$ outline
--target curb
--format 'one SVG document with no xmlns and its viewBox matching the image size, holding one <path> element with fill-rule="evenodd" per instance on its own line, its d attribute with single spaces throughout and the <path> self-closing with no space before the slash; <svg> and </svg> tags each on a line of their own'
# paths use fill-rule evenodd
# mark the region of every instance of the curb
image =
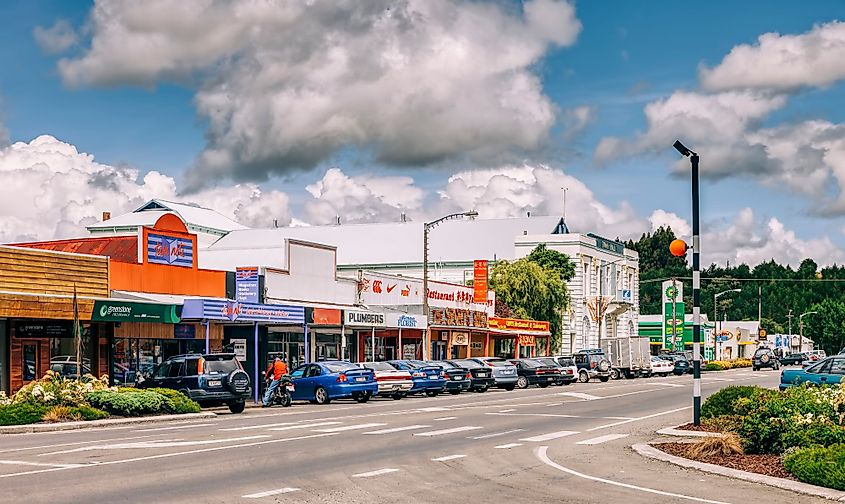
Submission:
<svg viewBox="0 0 845 504">
<path fill-rule="evenodd" d="M 816 496 L 836 501 L 845 502 L 845 492 L 835 490 L 786 479 L 763 475 L 691 460 L 666 453 L 648 444 L 635 444 L 631 448 L 642 456 L 671 463 L 682 467 L 694 469 L 731 478 L 775 487 L 803 494 Z"/>
<path fill-rule="evenodd" d="M 722 434 L 717 432 L 695 431 L 683 430 L 676 428 L 680 426 L 676 426 L 658 430 L 656 433 L 662 435 L 681 437 L 722 437 Z"/>
<path fill-rule="evenodd" d="M 16 434 L 33 433 L 52 432 L 87 429 L 102 427 L 107 428 L 116 426 L 187 421 L 201 419 L 217 418 L 217 414 L 210 412 L 152 416 L 146 417 L 109 419 L 89 421 L 79 421 L 48 424 L 43 423 L 0 427 L 0 434 Z"/>
</svg>

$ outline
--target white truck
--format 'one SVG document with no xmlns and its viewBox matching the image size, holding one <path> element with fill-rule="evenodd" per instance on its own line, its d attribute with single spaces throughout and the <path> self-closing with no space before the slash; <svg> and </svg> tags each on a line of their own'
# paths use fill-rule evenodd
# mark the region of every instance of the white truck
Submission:
<svg viewBox="0 0 845 504">
<path fill-rule="evenodd" d="M 617 379 L 622 377 L 633 378 L 650 372 L 650 343 L 649 338 L 635 337 L 615 337 L 602 339 L 601 347 L 610 363 L 612 368 L 611 377 Z"/>
</svg>

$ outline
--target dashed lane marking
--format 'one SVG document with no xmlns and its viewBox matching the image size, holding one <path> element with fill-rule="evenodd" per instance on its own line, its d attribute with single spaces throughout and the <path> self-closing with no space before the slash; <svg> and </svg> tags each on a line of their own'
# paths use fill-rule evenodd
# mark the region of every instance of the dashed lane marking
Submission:
<svg viewBox="0 0 845 504">
<path fill-rule="evenodd" d="M 512 412 L 517 410 L 515 409 L 512 408 L 508 409 L 500 410 L 499 413 L 507 413 Z"/>
<path fill-rule="evenodd" d="M 415 430 L 423 428 L 427 428 L 431 425 L 408 425 L 410 426 L 405 426 L 373 431 L 362 433 L 368 435 L 379 435 L 405 431 L 411 430 Z"/>
<path fill-rule="evenodd" d="M 337 425 L 343 422 L 332 421 L 327 422 L 322 422 L 307 424 L 302 424 L 290 425 L 282 427 L 276 427 L 267 429 L 273 431 L 283 431 L 295 429 L 310 428 L 314 427 L 323 426 Z"/>
<path fill-rule="evenodd" d="M 259 425 L 253 425 L 238 427 L 224 428 L 218 429 L 221 431 L 235 431 L 254 430 L 293 425 L 304 425 L 299 422 L 283 422 L 281 423 L 274 423 Z"/>
<path fill-rule="evenodd" d="M 449 434 L 473 430 L 481 429 L 483 427 L 475 426 L 464 426 L 460 427 L 420 433 L 415 433 L 414 436 L 429 437 Z"/>
<path fill-rule="evenodd" d="M 595 445 L 600 444 L 622 438 L 628 437 L 628 434 L 607 434 L 609 435 L 600 436 L 598 437 L 580 441 L 575 444 L 579 445 Z"/>
<path fill-rule="evenodd" d="M 468 439 L 478 440 L 491 438 L 519 432 L 522 432 L 526 429 L 515 429 L 502 432 L 488 434 L 470 437 Z"/>
<path fill-rule="evenodd" d="M 121 450 L 166 448 L 198 446 L 241 441 L 246 441 L 270 438 L 269 434 L 243 437 L 202 440 L 186 441 L 177 439 L 165 440 L 154 440 L 129 443 L 106 444 L 100 445 L 86 446 L 72 449 L 40 454 L 37 456 L 49 456 L 53 455 L 91 451 Z"/>
<path fill-rule="evenodd" d="M 576 431 L 559 431 L 520 439 L 520 441 L 531 442 L 542 442 L 560 438 L 580 433 Z"/>
<path fill-rule="evenodd" d="M 202 424 L 193 424 L 154 428 L 134 430 L 131 432 L 148 432 L 165 431 L 172 430 L 187 429 L 197 427 L 203 427 L 216 425 L 212 423 L 204 423 Z"/>
<path fill-rule="evenodd" d="M 298 488 L 286 487 L 284 488 L 256 493 L 253 494 L 243 495 L 242 498 L 246 498 L 253 499 L 266 497 L 276 495 L 294 492 L 301 490 Z"/>
<path fill-rule="evenodd" d="M 456 455 L 451 455 L 435 458 L 433 458 L 430 460 L 439 462 L 451 460 L 458 459 L 466 457 L 466 455 L 462 454 L 454 454 Z"/>
<path fill-rule="evenodd" d="M 444 421 L 457 419 L 457 417 L 452 416 L 450 417 L 446 417 L 436 418 L 432 420 L 434 421 Z"/>
<path fill-rule="evenodd" d="M 682 384 L 663 382 L 656 382 L 654 383 L 650 383 L 650 385 L 655 385 L 668 387 L 672 387 L 681 388 L 686 386 Z"/>
<path fill-rule="evenodd" d="M 590 432 L 606 428 L 613 427 L 624 424 L 628 423 L 652 418 L 663 415 L 670 414 L 686 410 L 691 408 L 691 406 L 686 406 L 688 407 L 684 407 L 640 417 L 630 419 L 603 425 L 587 429 L 588 432 Z"/>
<path fill-rule="evenodd" d="M 365 478 L 372 477 L 395 472 L 399 472 L 399 469 L 391 468 L 385 468 L 377 470 L 363 473 L 360 473 L 352 475 L 353 478 Z"/>
<path fill-rule="evenodd" d="M 82 464 L 59 464 L 43 463 L 22 461 L 8 460 L 0 460 L 0 465 L 18 465 L 38 467 L 61 468 L 69 468 L 78 467 Z"/>
<path fill-rule="evenodd" d="M 385 423 L 367 423 L 363 424 L 351 425 L 337 427 L 333 427 L 324 429 L 315 429 L 314 432 L 331 433 L 340 432 L 370 428 L 375 427 L 380 427 L 386 425 Z"/>
<path fill-rule="evenodd" d="M 585 400 L 593 400 L 602 399 L 602 397 L 584 393 L 572 392 L 562 392 L 557 394 L 557 395 L 570 397 L 577 398 Z"/>
<path fill-rule="evenodd" d="M 522 443 L 507 443 L 509 444 L 498 445 L 500 446 L 495 446 L 495 449 L 508 449 L 520 446 L 522 446 Z"/>
</svg>

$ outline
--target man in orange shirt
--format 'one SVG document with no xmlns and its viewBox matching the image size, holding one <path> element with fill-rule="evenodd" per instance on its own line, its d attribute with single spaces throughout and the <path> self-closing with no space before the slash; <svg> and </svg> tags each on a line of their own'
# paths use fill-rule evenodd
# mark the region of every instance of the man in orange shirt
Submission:
<svg viewBox="0 0 845 504">
<path fill-rule="evenodd" d="M 279 385 L 283 376 L 288 374 L 287 366 L 278 355 L 276 356 L 274 362 L 270 364 L 266 372 L 266 376 L 272 376 L 272 380 L 265 393 L 263 400 L 263 407 L 268 407 L 273 393 Z"/>
</svg>

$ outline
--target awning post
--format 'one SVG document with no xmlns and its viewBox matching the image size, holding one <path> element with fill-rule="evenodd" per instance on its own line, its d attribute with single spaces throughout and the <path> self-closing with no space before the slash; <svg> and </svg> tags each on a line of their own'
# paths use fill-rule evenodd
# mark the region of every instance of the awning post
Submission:
<svg viewBox="0 0 845 504">
<path fill-rule="evenodd" d="M 261 382 L 259 374 L 260 370 L 259 361 L 259 327 L 258 322 L 254 322 L 254 376 L 255 374 L 254 383 L 254 402 L 257 404 L 259 401 L 259 386 Z"/>
<path fill-rule="evenodd" d="M 205 353 L 207 354 L 211 353 L 210 350 L 210 342 L 209 325 L 210 321 L 206 320 L 205 325 Z"/>
</svg>

